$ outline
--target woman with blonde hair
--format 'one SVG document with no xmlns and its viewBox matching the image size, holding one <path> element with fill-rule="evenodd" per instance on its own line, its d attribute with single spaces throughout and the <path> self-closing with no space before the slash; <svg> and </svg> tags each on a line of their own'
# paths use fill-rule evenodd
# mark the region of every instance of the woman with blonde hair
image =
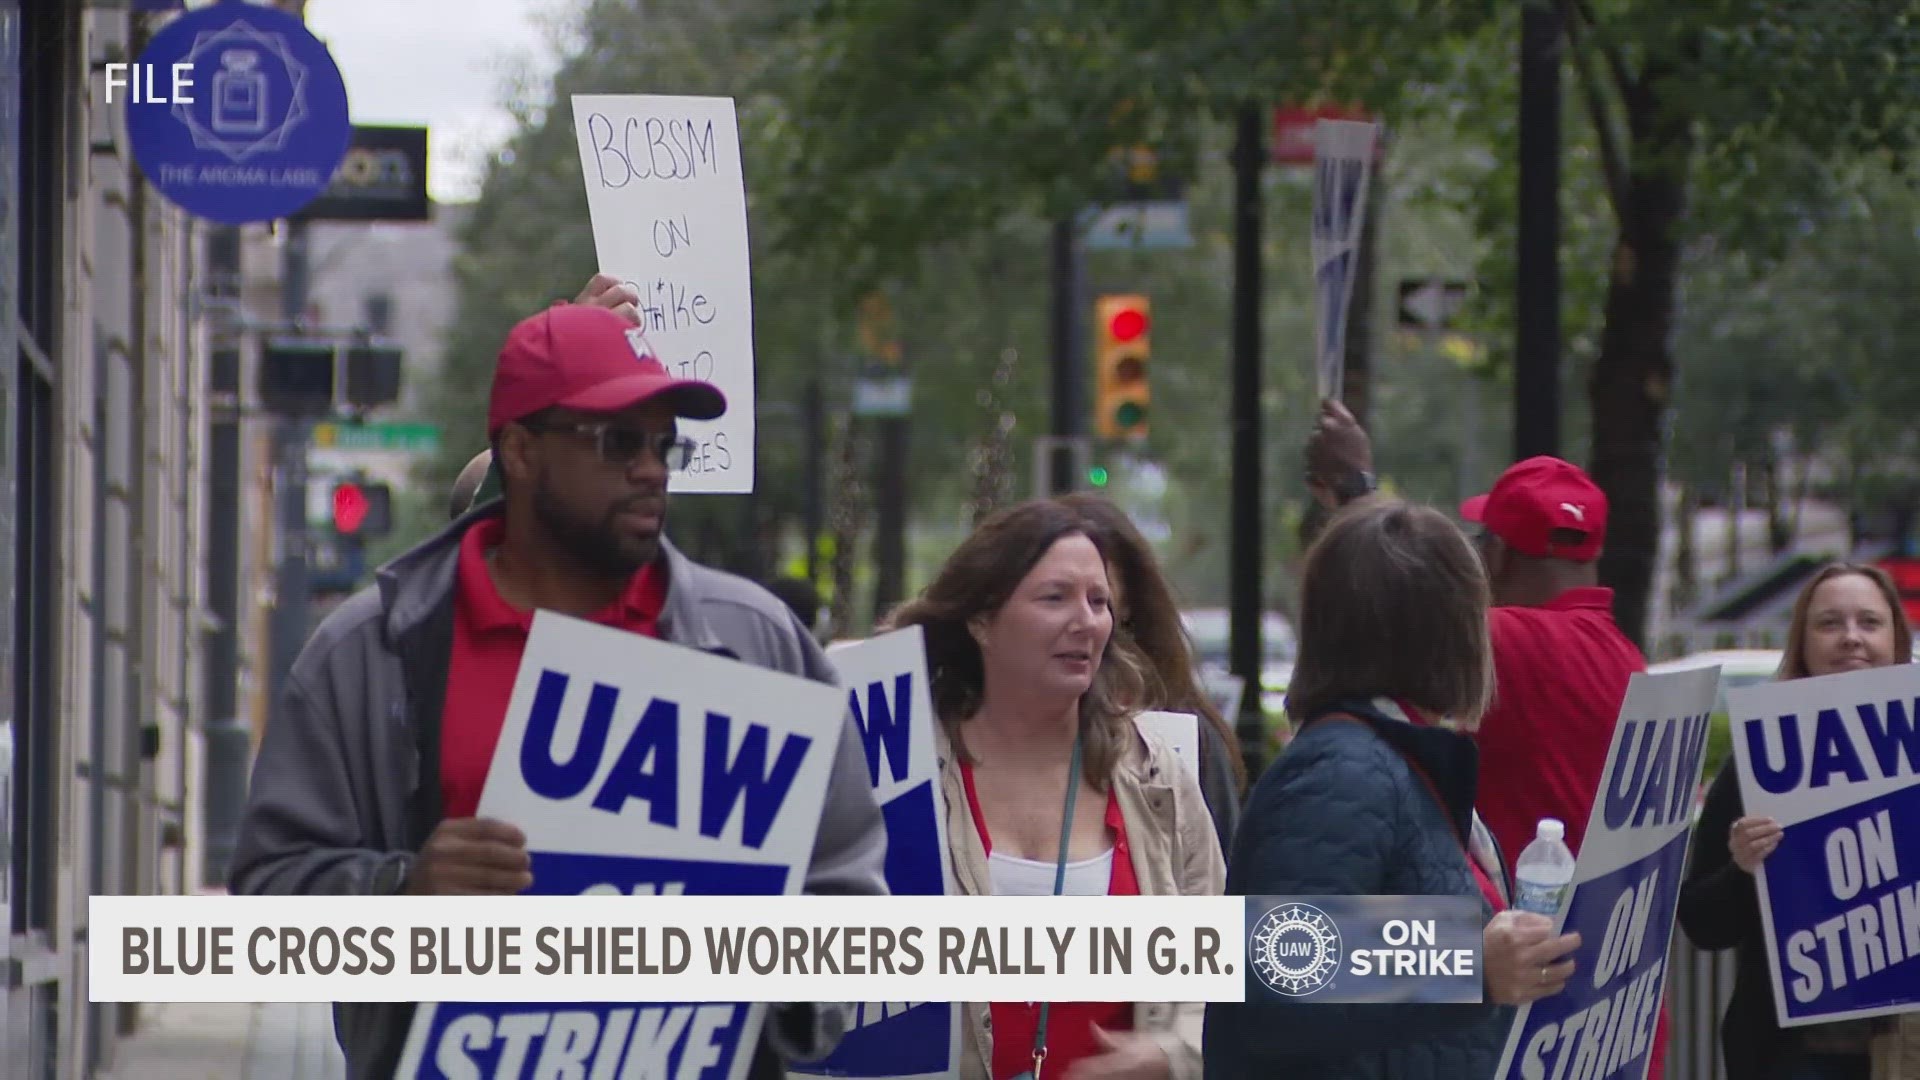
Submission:
<svg viewBox="0 0 1920 1080">
<path fill-rule="evenodd" d="M 1733 991 L 1720 1029 L 1727 1076 L 1747 1080 L 1845 1080 L 1920 1075 L 1920 1032 L 1910 1032 L 1908 1022 L 1843 1021 L 1781 1030 L 1776 1019 L 1769 966 L 1754 874 L 1781 841 L 1782 827 L 1773 819 L 1745 815 L 1734 760 L 1729 756 L 1711 783 L 1695 829 L 1690 866 L 1678 902 L 1677 919 L 1690 940 L 1702 950 L 1736 950 L 1737 964 Z M 1822 568 L 1803 588 L 1795 603 L 1777 680 L 1799 679 L 1912 662 L 1912 633 L 1895 588 L 1883 570 L 1865 564 L 1839 563 Z M 1893 1059 L 1911 1053 L 1911 1066 Z"/>
<path fill-rule="evenodd" d="M 893 627 L 921 626 L 925 640 L 952 867 L 961 891 L 970 895 L 1219 895 L 1224 884 L 1224 862 L 1196 780 L 1162 741 L 1145 735 L 1133 720 L 1147 682 L 1145 662 L 1114 633 L 1111 537 L 1086 517 L 1057 502 L 1034 500 L 991 516 L 953 553 L 932 585 L 888 620 Z M 1198 1080 L 1202 1008 L 1199 1004 L 1006 1002 L 965 1004 L 961 1077 L 1009 1080 L 1039 1073 L 1068 1080 Z"/>
</svg>

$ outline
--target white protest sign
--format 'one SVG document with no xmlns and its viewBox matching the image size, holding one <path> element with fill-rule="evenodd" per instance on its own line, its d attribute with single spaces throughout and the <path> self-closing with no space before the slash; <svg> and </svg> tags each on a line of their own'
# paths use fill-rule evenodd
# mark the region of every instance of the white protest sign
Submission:
<svg viewBox="0 0 1920 1080">
<path fill-rule="evenodd" d="M 827 652 L 846 689 L 849 709 L 862 738 L 870 779 L 886 820 L 888 839 L 886 874 L 890 895 L 928 897 L 954 893 L 939 768 L 934 748 L 936 718 L 931 698 L 922 628 L 913 626 L 866 640 L 836 645 Z M 866 1001 L 855 1006 L 854 1025 L 826 1060 L 789 1066 L 789 1075 L 898 1080 L 933 1080 L 954 1075 L 960 1067 L 960 1012 L 946 1002 Z"/>
<path fill-rule="evenodd" d="M 1137 727 L 1166 743 L 1179 761 L 1189 769 L 1197 780 L 1200 773 L 1200 718 L 1194 714 L 1163 711 L 1149 711 L 1137 714 L 1135 720 Z"/>
<path fill-rule="evenodd" d="M 644 342 L 672 375 L 714 382 L 727 397 L 727 412 L 715 421 L 681 420 L 681 430 L 697 444 L 691 464 L 672 477 L 670 491 L 697 493 L 744 493 L 754 490 L 755 413 L 750 258 L 744 175 L 732 98 L 637 95 L 575 95 L 572 101 L 597 258 L 602 271 L 620 278 L 637 290 Z"/>
<path fill-rule="evenodd" d="M 1821 677 L 1761 683 L 1728 692 L 1731 734 L 1745 814 L 1775 818 L 1783 828 L 1782 840 L 1755 876 L 1778 1023 L 1786 1027 L 1887 1015 L 1920 1009 L 1920 666 L 1906 664 Z M 1702 843 L 1726 843 L 1726 837 L 1703 837 Z"/>
<path fill-rule="evenodd" d="M 1579 932 L 1583 942 L 1572 955 L 1576 971 L 1562 992 L 1519 1008 L 1496 1075 L 1499 1080 L 1536 1080 L 1577 1075 L 1595 1080 L 1643 1080 L 1647 1072 L 1665 983 L 1676 905 L 1684 873 L 1711 714 L 1718 695 L 1719 667 L 1662 674 L 1636 673 L 1629 684 L 1568 892 L 1560 901 L 1555 922 L 1561 932 Z"/>
<path fill-rule="evenodd" d="M 1379 131 L 1377 123 L 1321 119 L 1315 129 L 1315 169 L 1311 246 L 1316 282 L 1316 371 L 1320 399 L 1339 398 L 1343 392 L 1344 360 L 1347 321 L 1367 209 L 1367 198 Z"/>
<path fill-rule="evenodd" d="M 533 893 L 554 896 L 783 895 L 801 890 L 845 716 L 845 694 L 838 688 L 548 612 L 536 615 L 477 813 L 513 824 L 525 833 L 533 865 Z M 504 1080 L 553 1075 L 560 1063 L 594 1076 L 657 1067 L 689 1080 L 745 1080 L 768 1008 L 763 1004 L 606 1003 L 558 1009 L 549 1003 L 424 1003 L 417 1011 L 397 1076 L 433 1080 L 484 1075 Z"/>
</svg>

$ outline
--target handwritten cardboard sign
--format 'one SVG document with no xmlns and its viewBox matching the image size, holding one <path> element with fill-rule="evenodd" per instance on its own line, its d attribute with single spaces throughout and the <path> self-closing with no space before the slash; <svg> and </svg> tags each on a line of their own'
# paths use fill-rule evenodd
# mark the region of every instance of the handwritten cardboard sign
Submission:
<svg viewBox="0 0 1920 1080">
<path fill-rule="evenodd" d="M 750 257 L 744 179 L 734 104 L 731 98 L 637 95 L 576 95 L 572 99 L 597 258 L 602 271 L 619 277 L 636 290 L 646 344 L 673 375 L 714 382 L 727 397 L 728 411 L 715 421 L 681 421 L 681 429 L 697 446 L 690 465 L 670 481 L 673 492 L 744 493 L 754 490 L 755 415 Z"/>
</svg>

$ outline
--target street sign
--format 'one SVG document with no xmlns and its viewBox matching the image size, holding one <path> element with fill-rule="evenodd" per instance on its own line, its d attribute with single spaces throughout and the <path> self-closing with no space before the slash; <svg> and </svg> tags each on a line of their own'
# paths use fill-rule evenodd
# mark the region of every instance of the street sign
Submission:
<svg viewBox="0 0 1920 1080">
<path fill-rule="evenodd" d="M 1159 148 L 1142 145 L 1118 149 L 1110 155 L 1108 175 L 1096 190 L 1092 205 L 1080 211 L 1077 222 L 1083 247 L 1090 251 L 1183 249 L 1192 246 L 1185 178 L 1193 172 L 1190 148 L 1175 146 Z"/>
<path fill-rule="evenodd" d="M 422 127 L 356 126 L 352 128 L 351 146 L 324 192 L 300 212 L 299 217 L 308 220 L 367 221 L 430 221 L 431 209 L 428 193 L 428 128 Z"/>
<path fill-rule="evenodd" d="M 1293 166 L 1312 165 L 1315 160 L 1317 124 L 1322 120 L 1341 120 L 1363 122 L 1371 119 L 1363 108 L 1337 105 L 1323 105 L 1312 107 L 1281 106 L 1273 109 L 1270 148 L 1270 161 L 1275 164 Z M 1381 139 L 1374 149 L 1376 165 L 1384 152 L 1385 140 Z"/>
<path fill-rule="evenodd" d="M 361 425 L 326 423 L 316 425 L 313 431 L 314 448 L 328 450 L 385 451 L 426 454 L 438 452 L 440 444 L 440 429 L 432 424 L 396 422 Z"/>
<path fill-rule="evenodd" d="M 1193 246 L 1188 205 L 1185 201 L 1128 203 L 1084 211 L 1081 216 L 1082 244 L 1088 251 L 1185 249 Z"/>
<path fill-rule="evenodd" d="M 1398 288 L 1398 325 L 1408 328 L 1434 330 L 1451 328 L 1469 298 L 1470 285 L 1465 282 L 1436 279 L 1407 279 L 1400 282 Z"/>
<path fill-rule="evenodd" d="M 157 32 L 138 60 L 150 70 L 192 69 L 187 92 L 165 102 L 127 98 L 126 122 L 133 153 L 146 178 L 171 202 L 198 217 L 233 225 L 283 218 L 303 208 L 327 187 L 347 149 L 351 133 L 348 99 L 340 73 L 326 49 L 295 16 L 238 0 L 225 0 L 181 15 Z"/>
<path fill-rule="evenodd" d="M 858 417 L 897 417 L 909 415 L 911 408 L 911 378 L 903 376 L 856 379 L 853 388 L 852 413 Z"/>
</svg>

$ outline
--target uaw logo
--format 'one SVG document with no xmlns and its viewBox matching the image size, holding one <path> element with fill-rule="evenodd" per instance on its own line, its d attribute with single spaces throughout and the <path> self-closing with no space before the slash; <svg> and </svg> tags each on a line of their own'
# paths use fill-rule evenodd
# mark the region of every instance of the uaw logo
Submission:
<svg viewBox="0 0 1920 1080">
<path fill-rule="evenodd" d="M 1338 928 L 1326 913 L 1309 904 L 1287 903 L 1268 910 L 1254 925 L 1249 936 L 1248 953 L 1257 977 L 1273 992 L 1292 997 L 1305 997 L 1320 991 L 1331 982 L 1340 965 L 1343 944 Z"/>
</svg>

